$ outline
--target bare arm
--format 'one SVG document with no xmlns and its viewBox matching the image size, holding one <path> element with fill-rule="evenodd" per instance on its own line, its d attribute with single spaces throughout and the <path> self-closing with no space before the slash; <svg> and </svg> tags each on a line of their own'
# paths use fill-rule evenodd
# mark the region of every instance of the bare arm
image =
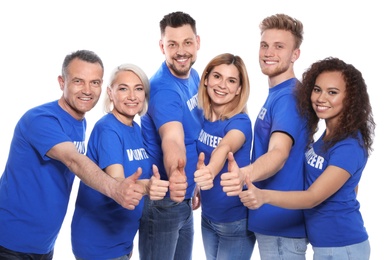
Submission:
<svg viewBox="0 0 390 260">
<path fill-rule="evenodd" d="M 255 187 L 248 177 L 246 183 L 249 189 L 241 192 L 239 196 L 245 206 L 251 209 L 256 209 L 260 207 L 264 204 L 269 204 L 280 207 L 290 209 L 308 209 L 317 206 L 339 190 L 346 182 L 350 178 L 350 174 L 343 169 L 335 166 L 328 166 L 325 170 L 309 188 L 308 190 L 302 191 L 288 191 L 262 190 Z"/>
<path fill-rule="evenodd" d="M 169 122 L 160 127 L 159 132 L 162 142 L 162 146 L 164 165 L 169 178 L 171 173 L 177 169 L 179 158 L 186 162 L 186 150 L 184 140 L 184 132 L 182 124 L 177 121 Z"/>
<path fill-rule="evenodd" d="M 271 136 L 267 152 L 258 158 L 249 167 L 245 167 L 241 170 L 245 173 L 243 174 L 250 176 L 251 181 L 259 181 L 267 179 L 271 177 L 277 173 L 281 169 L 282 169 L 288 157 L 293 144 L 293 141 L 290 136 L 284 133 L 280 132 L 274 132 Z"/>
<path fill-rule="evenodd" d="M 142 191 L 140 192 L 138 186 L 134 184 L 141 174 L 143 170 L 139 169 L 133 175 L 121 181 L 119 181 L 102 171 L 99 167 L 86 156 L 79 153 L 72 142 L 64 142 L 56 145 L 47 152 L 47 156 L 53 159 L 61 161 L 87 185 L 107 196 L 115 200 L 119 204 L 128 209 L 134 209 L 138 204 L 142 196 Z M 134 192 L 140 193 L 135 197 L 134 196 Z"/>
<path fill-rule="evenodd" d="M 290 136 L 284 133 L 278 132 L 274 132 L 271 136 L 267 152 L 258 158 L 250 165 L 240 168 L 236 165 L 235 160 L 231 161 L 231 170 L 221 175 L 221 185 L 228 196 L 237 196 L 242 190 L 247 175 L 251 181 L 258 181 L 266 179 L 277 173 L 284 165 L 289 155 L 292 145 L 292 140 Z"/>
<path fill-rule="evenodd" d="M 188 186 L 187 179 L 184 169 L 186 164 L 186 149 L 184 141 L 184 132 L 183 127 L 181 123 L 177 121 L 172 121 L 174 122 L 169 122 L 160 127 L 159 132 L 162 142 L 162 147 L 164 164 L 169 180 L 169 184 L 170 196 L 173 201 L 179 202 L 183 201 L 185 196 L 186 190 Z"/>
</svg>

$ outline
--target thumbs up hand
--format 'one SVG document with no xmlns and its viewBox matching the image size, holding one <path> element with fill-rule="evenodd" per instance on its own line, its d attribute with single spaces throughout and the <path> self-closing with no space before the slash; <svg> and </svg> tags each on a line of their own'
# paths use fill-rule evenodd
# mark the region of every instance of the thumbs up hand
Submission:
<svg viewBox="0 0 390 260">
<path fill-rule="evenodd" d="M 144 188 L 141 184 L 137 183 L 138 178 L 140 177 L 142 173 L 142 169 L 138 167 L 137 171 L 130 176 L 126 178 L 118 183 L 118 188 L 114 190 L 116 191 L 114 195 L 112 196 L 114 200 L 125 208 L 132 210 L 138 205 L 143 196 Z"/>
<path fill-rule="evenodd" d="M 204 163 L 205 156 L 203 152 L 201 152 L 198 157 L 197 170 L 194 174 L 194 180 L 197 184 L 201 190 L 208 190 L 212 188 L 213 186 L 214 175 L 212 173 L 209 168 L 208 169 Z"/>
<path fill-rule="evenodd" d="M 222 174 L 221 177 L 221 186 L 223 187 L 223 191 L 226 192 L 227 196 L 237 196 L 242 190 L 244 183 L 244 179 L 245 177 L 243 173 L 241 172 L 239 167 L 235 160 L 232 152 L 228 152 L 228 172 Z"/>
<path fill-rule="evenodd" d="M 184 169 L 184 163 L 183 159 L 179 159 L 178 163 L 177 168 L 172 171 L 170 176 L 169 177 L 169 187 L 171 201 L 172 200 L 176 202 L 181 202 L 185 199 L 186 190 L 188 186 L 187 179 Z"/>
<path fill-rule="evenodd" d="M 148 187 L 147 188 L 149 196 L 151 200 L 160 200 L 164 198 L 168 190 L 169 185 L 169 181 L 160 179 L 160 175 L 158 169 L 156 165 L 152 166 L 153 171 L 153 175 L 150 179 L 148 183 Z"/>
<path fill-rule="evenodd" d="M 252 209 L 256 209 L 260 207 L 265 203 L 264 200 L 263 191 L 255 186 L 251 181 L 249 177 L 250 176 L 246 176 L 245 181 L 246 187 L 247 185 L 247 190 L 242 191 L 239 195 L 241 201 L 247 208 Z"/>
</svg>

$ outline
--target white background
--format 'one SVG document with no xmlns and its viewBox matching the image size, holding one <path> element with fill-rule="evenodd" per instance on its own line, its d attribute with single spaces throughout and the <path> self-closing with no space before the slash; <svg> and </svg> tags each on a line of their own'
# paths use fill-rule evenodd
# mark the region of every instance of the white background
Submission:
<svg viewBox="0 0 390 260">
<path fill-rule="evenodd" d="M 61 93 L 57 80 L 64 56 L 77 49 L 89 49 L 95 51 L 102 59 L 106 68 L 105 83 L 113 67 L 125 62 L 137 63 L 150 77 L 165 59 L 158 47 L 159 33 L 159 22 L 165 14 L 175 11 L 185 11 L 195 18 L 201 41 L 201 47 L 194 67 L 200 74 L 209 60 L 218 54 L 228 52 L 241 56 L 247 65 L 251 82 L 251 93 L 248 105 L 250 116 L 254 120 L 268 92 L 267 78 L 261 73 L 258 63 L 259 31 L 258 25 L 264 17 L 278 13 L 286 13 L 301 20 L 304 25 L 304 39 L 301 49 L 301 56 L 295 64 L 296 77 L 301 78 L 302 73 L 311 63 L 329 56 L 338 57 L 354 65 L 362 72 L 368 86 L 375 119 L 377 124 L 374 151 L 365 169 L 359 188 L 359 197 L 361 209 L 370 238 L 372 250 L 371 259 L 384 259 L 388 251 L 389 219 L 388 201 L 389 195 L 385 190 L 388 171 L 387 165 L 389 140 L 385 135 L 385 121 L 388 117 L 389 84 L 387 79 L 389 74 L 389 13 L 384 1 L 375 0 L 367 1 L 305 1 L 301 0 L 257 1 L 215 0 L 211 1 L 159 0 L 127 1 L 123 0 L 101 1 L 40 1 L 0 1 L 0 107 L 2 123 L 0 129 L 0 169 L 5 166 L 14 127 L 24 112 L 31 107 L 60 98 Z M 72 193 L 69 209 L 55 247 L 55 260 L 73 259 L 70 242 L 70 222 L 74 207 L 75 193 Z M 200 230 L 200 209 L 195 213 L 195 230 L 194 259 L 204 259 Z M 103 115 L 102 102 L 97 105 L 87 116 L 89 133 L 97 119 Z M 253 259 L 258 259 L 258 248 L 254 249 Z M 135 247 L 133 259 L 139 258 Z M 311 260 L 311 252 L 309 248 L 307 258 Z M 78 180 L 73 190 L 77 191 Z"/>
</svg>

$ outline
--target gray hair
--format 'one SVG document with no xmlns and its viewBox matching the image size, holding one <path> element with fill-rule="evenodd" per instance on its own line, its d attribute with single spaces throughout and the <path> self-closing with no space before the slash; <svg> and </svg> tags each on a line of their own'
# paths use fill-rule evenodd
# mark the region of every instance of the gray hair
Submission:
<svg viewBox="0 0 390 260">
<path fill-rule="evenodd" d="M 135 73 L 140 79 L 144 87 L 145 95 L 145 100 L 143 108 L 139 113 L 140 116 L 144 115 L 147 112 L 150 95 L 150 85 L 149 80 L 146 74 L 141 68 L 134 64 L 129 63 L 125 63 L 118 66 L 112 71 L 109 82 L 107 87 L 111 87 L 113 83 L 116 79 L 118 72 L 125 71 L 129 71 Z M 107 113 L 111 112 L 113 108 L 113 105 L 107 93 L 106 94 L 104 102 L 104 111 Z"/>
</svg>

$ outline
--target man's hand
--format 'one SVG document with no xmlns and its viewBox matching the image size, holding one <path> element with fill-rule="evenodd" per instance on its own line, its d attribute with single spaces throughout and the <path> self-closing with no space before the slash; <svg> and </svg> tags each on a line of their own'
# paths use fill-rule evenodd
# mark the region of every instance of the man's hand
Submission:
<svg viewBox="0 0 390 260">
<path fill-rule="evenodd" d="M 143 196 L 143 193 L 144 189 L 142 185 L 137 183 L 136 182 L 142 173 L 142 169 L 139 167 L 136 172 L 132 175 L 121 181 L 118 181 L 118 186 L 115 192 L 113 193 L 114 195 L 112 198 L 119 204 L 125 208 L 132 210 L 138 205 Z"/>
<path fill-rule="evenodd" d="M 194 193 L 194 195 L 192 199 L 192 209 L 194 210 L 198 209 L 201 205 L 201 202 L 200 191 L 198 186 L 196 186 Z"/>
<path fill-rule="evenodd" d="M 181 159 L 179 159 L 178 164 L 176 169 L 171 172 L 169 179 L 169 185 L 170 197 L 172 201 L 178 202 L 182 202 L 185 198 L 186 190 L 188 186 L 187 179 L 184 169 L 184 161 Z"/>
</svg>

